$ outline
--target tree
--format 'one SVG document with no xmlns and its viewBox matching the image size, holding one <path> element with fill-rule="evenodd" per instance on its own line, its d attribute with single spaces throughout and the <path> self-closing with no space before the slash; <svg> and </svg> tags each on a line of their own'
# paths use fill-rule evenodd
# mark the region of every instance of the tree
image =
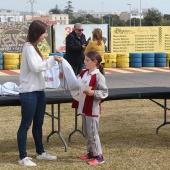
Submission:
<svg viewBox="0 0 170 170">
<path fill-rule="evenodd" d="M 160 26 L 161 24 L 162 19 L 163 21 L 163 16 L 159 10 L 154 8 L 148 9 L 148 12 L 146 14 L 146 15 L 143 20 L 143 24 L 141 25 L 148 26 Z"/>
<path fill-rule="evenodd" d="M 161 25 L 164 26 L 170 26 L 170 15 L 168 14 L 164 14 L 163 21 L 162 19 Z"/>
<path fill-rule="evenodd" d="M 138 18 L 133 17 L 135 18 L 131 18 L 131 26 L 140 26 L 140 19 Z M 126 23 L 128 26 L 130 21 L 128 20 L 127 20 Z"/>
<path fill-rule="evenodd" d="M 120 20 L 119 16 L 115 14 L 114 15 L 110 14 L 111 15 L 107 15 L 103 16 L 103 20 L 105 24 L 109 24 L 110 22 L 110 26 L 127 26 L 126 22 L 124 20 Z"/>
<path fill-rule="evenodd" d="M 90 24 L 101 24 L 101 20 L 98 18 L 93 17 L 93 15 L 89 14 L 85 14 L 87 15 L 82 15 L 79 17 L 71 19 L 73 20 L 69 23 L 73 24 L 75 23 Z"/>
<path fill-rule="evenodd" d="M 73 9 L 74 9 L 71 4 L 73 3 L 70 1 L 68 1 L 67 3 L 67 7 L 66 5 L 65 8 L 63 11 L 64 13 L 69 15 L 70 20 L 74 19 L 73 14 Z"/>
<path fill-rule="evenodd" d="M 170 26 L 170 20 L 162 20 L 161 22 L 161 26 Z"/>
<path fill-rule="evenodd" d="M 80 23 L 85 20 L 84 16 L 80 16 L 80 17 L 72 19 L 71 24 Z"/>
<path fill-rule="evenodd" d="M 101 22 L 102 21 L 98 18 L 96 18 L 92 15 L 90 14 L 86 14 L 88 15 L 85 15 L 86 23 L 89 24 L 93 24 L 91 23 L 96 24 L 100 24 Z"/>
<path fill-rule="evenodd" d="M 55 8 L 54 8 L 48 11 L 51 12 L 54 14 L 60 14 L 61 12 L 61 11 L 58 7 L 58 5 L 56 5 Z"/>
<path fill-rule="evenodd" d="M 168 14 L 164 14 L 164 17 L 162 17 L 166 20 L 170 20 L 170 15 Z"/>
</svg>

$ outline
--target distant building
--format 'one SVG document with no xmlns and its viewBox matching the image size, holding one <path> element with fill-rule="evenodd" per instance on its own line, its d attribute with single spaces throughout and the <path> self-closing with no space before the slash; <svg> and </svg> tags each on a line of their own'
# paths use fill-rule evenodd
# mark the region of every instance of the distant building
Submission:
<svg viewBox="0 0 170 170">
<path fill-rule="evenodd" d="M 89 14 L 93 16 L 95 18 L 101 18 L 102 16 L 111 14 L 114 15 L 118 15 L 119 17 L 120 13 L 121 12 L 116 12 L 106 11 L 100 12 L 102 11 L 90 10 L 77 10 L 79 11 L 75 11 L 73 15 L 74 15 L 75 18 L 77 18 L 83 15 L 85 15 Z"/>
<path fill-rule="evenodd" d="M 49 14 L 49 20 L 52 21 L 56 21 L 57 23 L 57 25 L 62 25 L 69 24 L 69 15 L 67 14 Z"/>
<path fill-rule="evenodd" d="M 30 23 L 34 20 L 40 20 L 44 22 L 48 25 L 56 25 L 56 24 L 60 25 L 65 24 L 69 24 L 69 18 L 68 14 L 54 14 L 50 13 L 50 14 L 46 12 L 38 11 L 38 13 L 34 13 L 33 18 L 31 14 L 32 13 L 26 12 L 21 12 L 13 10 L 4 9 L 0 9 L 0 22 L 4 23 L 6 22 L 23 23 Z"/>
<path fill-rule="evenodd" d="M 69 19 L 68 14 L 50 14 L 47 16 L 42 16 L 34 15 L 32 19 L 32 16 L 28 15 L 27 14 L 26 19 L 27 23 L 29 23 L 33 21 L 34 20 L 40 20 L 42 21 L 48 25 L 62 25 L 69 24 Z"/>
<path fill-rule="evenodd" d="M 142 20 L 143 19 L 145 15 L 148 11 L 148 9 L 142 9 L 141 14 L 140 15 L 140 11 L 137 9 L 133 9 L 135 10 L 131 10 L 130 12 L 125 11 L 127 12 L 121 12 L 120 17 L 121 20 L 125 20 L 126 21 L 130 19 L 130 18 L 133 19 L 131 18 L 136 18 L 140 19 L 140 16 Z"/>
<path fill-rule="evenodd" d="M 130 19 L 130 17 L 129 12 L 125 11 L 127 12 L 121 12 L 120 17 L 119 15 L 120 20 L 122 20 L 126 21 Z"/>
<path fill-rule="evenodd" d="M 19 11 L 11 10 L 4 9 L 0 9 L 0 22 L 23 22 L 23 16 L 21 16 Z"/>
<path fill-rule="evenodd" d="M 10 22 L 25 23 L 29 23 L 36 19 L 44 22 L 48 25 L 62 25 L 69 24 L 69 15 L 67 14 L 57 14 L 49 13 L 48 11 L 44 11 L 40 10 L 35 13 L 33 13 L 33 17 L 31 12 L 27 12 L 19 11 L 4 9 L 0 9 L 0 22 Z M 80 17 L 80 16 L 89 14 L 96 18 L 101 18 L 106 15 L 117 15 L 119 16 L 121 20 L 125 20 L 126 21 L 133 18 L 139 18 L 143 19 L 148 10 L 146 9 L 142 9 L 141 15 L 138 9 L 134 9 L 129 12 L 125 11 L 126 12 L 115 12 L 105 11 L 87 10 L 82 10 L 74 11 L 73 15 L 74 15 L 75 18 Z"/>
</svg>

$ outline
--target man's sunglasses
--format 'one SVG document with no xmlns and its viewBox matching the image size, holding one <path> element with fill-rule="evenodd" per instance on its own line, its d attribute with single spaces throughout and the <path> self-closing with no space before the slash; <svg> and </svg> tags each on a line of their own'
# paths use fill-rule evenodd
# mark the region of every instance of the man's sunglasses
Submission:
<svg viewBox="0 0 170 170">
<path fill-rule="evenodd" d="M 84 31 L 84 29 L 75 29 L 80 32 L 80 31 Z"/>
</svg>

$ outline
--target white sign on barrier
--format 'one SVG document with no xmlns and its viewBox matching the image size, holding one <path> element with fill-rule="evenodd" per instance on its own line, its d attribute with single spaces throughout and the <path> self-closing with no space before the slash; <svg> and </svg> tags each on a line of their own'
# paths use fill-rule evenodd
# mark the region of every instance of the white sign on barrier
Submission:
<svg viewBox="0 0 170 170">
<path fill-rule="evenodd" d="M 65 40 L 67 35 L 73 31 L 74 25 L 56 25 L 55 28 L 55 42 L 56 48 L 55 50 L 63 52 L 65 52 Z M 106 41 L 104 42 L 107 47 L 108 47 L 108 25 L 106 24 L 83 24 L 84 31 L 82 32 L 85 34 L 86 38 L 86 40 L 91 39 L 92 35 L 92 31 L 96 28 L 100 28 L 102 30 L 103 38 Z"/>
</svg>

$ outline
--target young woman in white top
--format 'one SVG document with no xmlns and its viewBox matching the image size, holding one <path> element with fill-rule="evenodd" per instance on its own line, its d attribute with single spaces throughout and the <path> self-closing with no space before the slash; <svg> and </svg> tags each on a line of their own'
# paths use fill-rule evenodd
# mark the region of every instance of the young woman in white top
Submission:
<svg viewBox="0 0 170 170">
<path fill-rule="evenodd" d="M 37 46 L 38 43 L 44 41 L 47 35 L 47 25 L 39 20 L 34 20 L 31 24 L 28 31 L 27 40 L 23 47 L 22 54 L 22 58 L 20 72 L 20 76 L 19 97 L 21 104 L 21 123 L 17 135 L 19 154 L 20 159 L 19 162 L 20 165 L 29 166 L 36 166 L 36 164 L 30 160 L 33 158 L 28 157 L 26 151 L 27 133 L 33 120 L 32 131 L 33 137 L 35 142 L 36 152 L 36 159 L 54 160 L 58 157 L 48 154 L 44 149 L 42 139 L 42 126 L 43 124 L 46 105 L 46 99 L 44 90 L 45 86 L 44 71 L 55 65 L 56 61 L 60 62 L 60 57 L 56 56 L 52 56 L 46 59 L 43 58 L 43 56 Z"/>
</svg>

